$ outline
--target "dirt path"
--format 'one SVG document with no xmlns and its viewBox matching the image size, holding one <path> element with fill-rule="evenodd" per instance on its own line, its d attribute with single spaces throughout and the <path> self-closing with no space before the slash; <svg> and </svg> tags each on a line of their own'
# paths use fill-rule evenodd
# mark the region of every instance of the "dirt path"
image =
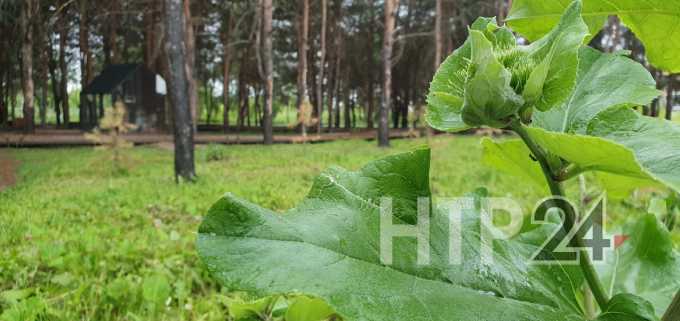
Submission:
<svg viewBox="0 0 680 321">
<path fill-rule="evenodd" d="M 17 178 L 17 171 L 19 162 L 13 158 L 9 154 L 6 150 L 0 148 L 0 191 L 15 185 Z"/>
</svg>

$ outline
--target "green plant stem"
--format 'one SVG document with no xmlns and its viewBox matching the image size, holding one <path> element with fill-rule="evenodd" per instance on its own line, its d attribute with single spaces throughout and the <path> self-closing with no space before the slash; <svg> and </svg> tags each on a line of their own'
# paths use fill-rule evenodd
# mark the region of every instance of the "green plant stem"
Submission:
<svg viewBox="0 0 680 321">
<path fill-rule="evenodd" d="M 552 195 L 559 197 L 564 197 L 565 195 L 562 185 L 555 179 L 553 171 L 550 167 L 545 152 L 540 146 L 535 143 L 519 120 L 513 120 L 510 125 L 510 129 L 517 133 L 529 149 L 535 158 L 539 163 Z M 604 288 L 590 259 L 588 252 L 584 250 L 585 245 L 581 236 L 577 232 L 574 237 L 577 247 L 581 248 L 579 256 L 579 264 L 586 280 L 602 312 L 605 311 L 609 302 L 608 296 Z M 571 207 L 562 207 L 565 217 L 565 226 L 575 226 L 576 220 L 576 214 Z"/>
<path fill-rule="evenodd" d="M 556 176 L 555 179 L 560 182 L 569 180 L 580 175 L 584 172 L 582 168 L 579 166 L 574 164 L 570 164 L 559 172 Z"/>
<path fill-rule="evenodd" d="M 662 321 L 670 321 L 679 320 L 680 318 L 680 291 L 678 291 L 675 296 L 670 306 L 669 306 L 662 319 Z"/>
</svg>

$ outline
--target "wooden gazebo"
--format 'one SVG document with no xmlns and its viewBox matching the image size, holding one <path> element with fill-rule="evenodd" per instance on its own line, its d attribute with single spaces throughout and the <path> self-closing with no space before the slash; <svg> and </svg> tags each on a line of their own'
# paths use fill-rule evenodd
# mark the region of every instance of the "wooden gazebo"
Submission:
<svg viewBox="0 0 680 321">
<path fill-rule="evenodd" d="M 112 102 L 121 101 L 126 105 L 128 122 L 137 126 L 138 130 L 162 130 L 168 127 L 169 119 L 165 106 L 166 83 L 160 76 L 149 70 L 143 64 L 114 64 L 108 66 L 87 86 L 81 91 L 80 122 L 82 130 L 88 130 L 97 126 L 104 113 L 104 95 L 110 95 Z"/>
</svg>

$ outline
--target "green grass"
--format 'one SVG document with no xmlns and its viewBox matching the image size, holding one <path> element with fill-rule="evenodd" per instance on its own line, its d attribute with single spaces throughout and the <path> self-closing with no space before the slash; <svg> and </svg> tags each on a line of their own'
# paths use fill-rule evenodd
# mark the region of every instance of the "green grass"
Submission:
<svg viewBox="0 0 680 321">
<path fill-rule="evenodd" d="M 394 141 L 392 149 L 378 149 L 374 142 L 346 141 L 322 144 L 261 146 L 213 146 L 197 148 L 198 183 L 175 185 L 172 173 L 173 156 L 171 151 L 154 147 L 140 147 L 126 151 L 128 159 L 128 172 L 115 174 L 103 151 L 88 148 L 58 149 L 26 149 L 9 151 L 21 164 L 18 185 L 0 193 L 0 314 L 19 313 L 20 308 L 41 310 L 53 320 L 224 320 L 226 313 L 223 299 L 227 292 L 218 288 L 199 261 L 194 246 L 197 228 L 204 213 L 224 192 L 232 192 L 250 201 L 281 212 L 294 206 L 305 196 L 315 176 L 328 166 L 337 165 L 355 170 L 372 159 L 428 144 L 425 139 Z M 528 210 L 545 192 L 518 179 L 492 170 L 482 165 L 479 137 L 436 137 L 429 143 L 433 152 L 431 176 L 434 195 L 444 197 L 460 196 L 480 186 L 489 187 L 493 195 L 517 197 Z M 614 205 L 615 210 L 624 210 L 622 205 Z M 31 320 L 25 316 L 17 320 Z M 165 302 L 166 294 L 172 297 Z"/>
</svg>

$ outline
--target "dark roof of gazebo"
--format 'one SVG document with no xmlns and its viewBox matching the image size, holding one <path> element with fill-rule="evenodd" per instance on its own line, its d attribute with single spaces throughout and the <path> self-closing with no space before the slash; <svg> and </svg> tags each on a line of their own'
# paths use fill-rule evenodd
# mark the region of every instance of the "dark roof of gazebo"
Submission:
<svg viewBox="0 0 680 321">
<path fill-rule="evenodd" d="M 140 67 L 140 64 L 113 64 L 108 66 L 89 84 L 82 90 L 82 94 L 110 94 L 118 85 L 124 81 Z"/>
</svg>

